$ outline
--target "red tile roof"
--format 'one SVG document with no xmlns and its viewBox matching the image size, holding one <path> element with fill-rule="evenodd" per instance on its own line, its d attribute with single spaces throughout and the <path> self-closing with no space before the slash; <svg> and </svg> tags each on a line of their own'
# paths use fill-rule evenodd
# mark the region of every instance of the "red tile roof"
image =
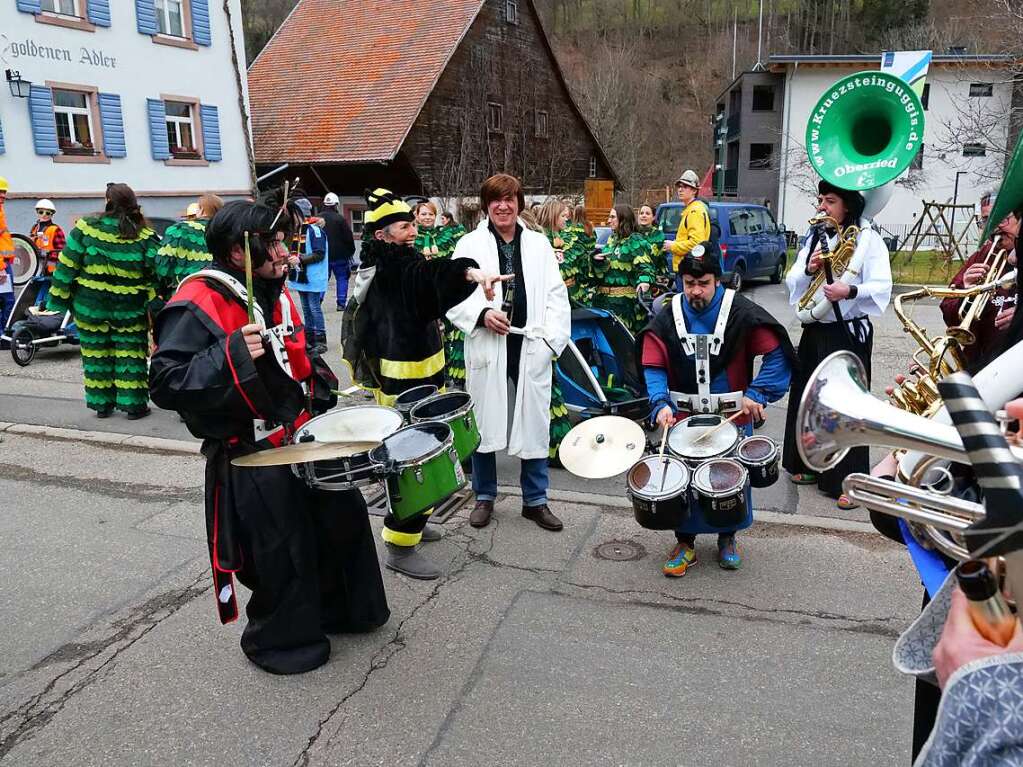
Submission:
<svg viewBox="0 0 1023 767">
<path fill-rule="evenodd" d="M 250 67 L 248 75 L 256 163 L 348 163 L 393 160 L 453 53 L 483 6 L 485 0 L 302 0 Z"/>
</svg>

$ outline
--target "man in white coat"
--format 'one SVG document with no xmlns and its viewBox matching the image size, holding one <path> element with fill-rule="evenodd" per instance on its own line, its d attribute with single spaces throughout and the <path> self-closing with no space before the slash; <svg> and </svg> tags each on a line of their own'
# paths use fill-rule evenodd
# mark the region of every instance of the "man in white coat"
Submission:
<svg viewBox="0 0 1023 767">
<path fill-rule="evenodd" d="M 497 491 L 496 452 L 507 447 L 508 453 L 521 459 L 520 483 L 523 501 L 522 515 L 545 529 L 559 531 L 564 525 L 547 507 L 550 400 L 554 361 L 570 339 L 570 304 L 554 252 L 545 235 L 527 229 L 517 217 L 525 205 L 521 183 L 511 175 L 499 174 L 487 179 L 481 187 L 481 208 L 488 214 L 476 229 L 459 240 L 453 257 L 473 258 L 487 273 L 514 274 L 514 280 L 495 287 L 495 297 L 488 302 L 481 290 L 446 313 L 449 320 L 465 334 L 466 384 L 483 440 L 472 458 L 472 485 L 477 500 L 469 522 L 476 528 L 489 524 Z M 509 377 L 515 386 L 510 438 L 508 426 Z"/>
</svg>

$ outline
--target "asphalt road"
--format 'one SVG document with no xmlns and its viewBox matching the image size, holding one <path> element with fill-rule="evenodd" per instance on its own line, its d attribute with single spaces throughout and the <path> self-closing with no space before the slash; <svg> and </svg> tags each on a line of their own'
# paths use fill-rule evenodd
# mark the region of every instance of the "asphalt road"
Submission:
<svg viewBox="0 0 1023 767">
<path fill-rule="evenodd" d="M 519 497 L 502 494 L 494 524 L 481 531 L 467 526 L 464 508 L 443 526 L 445 538 L 425 551 L 447 569 L 442 580 L 426 584 L 383 571 L 393 618 L 373 635 L 336 637 L 330 664 L 302 677 L 271 677 L 250 666 L 238 648 L 241 625 L 219 627 L 212 600 L 201 510 L 202 460 L 196 456 L 84 441 L 82 432 L 65 440 L 7 432 L 0 434 L 1 557 L 0 562 L 0 763 L 15 765 L 370 765 L 397 764 L 802 765 L 895 764 L 908 762 L 913 685 L 890 668 L 891 644 L 919 610 L 920 587 L 904 550 L 868 531 L 862 511 L 839 512 L 810 490 L 782 481 L 755 496 L 757 510 L 774 512 L 741 536 L 745 566 L 733 574 L 715 567 L 712 540 L 698 542 L 700 565 L 682 580 L 664 579 L 659 569 L 672 537 L 638 528 L 625 502 L 621 478 L 592 483 L 553 471 L 554 509 L 567 523 L 563 534 L 546 533 L 518 516 Z M 45 349 L 27 369 L 0 355 L 0 421 L 181 439 L 188 437 L 176 414 L 157 412 L 142 421 L 96 420 L 82 405 L 77 351 Z M 874 390 L 905 365 L 912 347 L 888 316 L 876 326 Z M 781 317 L 789 317 L 781 289 L 758 285 L 749 294 Z M 765 432 L 780 439 L 785 402 L 772 406 Z M 504 460 L 501 474 L 510 485 L 518 468 Z M 933 326 L 937 311 L 922 306 L 919 316 Z"/>
</svg>

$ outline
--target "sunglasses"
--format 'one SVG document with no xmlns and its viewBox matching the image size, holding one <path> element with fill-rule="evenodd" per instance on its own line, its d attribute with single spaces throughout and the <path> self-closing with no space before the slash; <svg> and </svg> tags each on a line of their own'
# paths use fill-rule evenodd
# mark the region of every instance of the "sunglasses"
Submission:
<svg viewBox="0 0 1023 767">
<path fill-rule="evenodd" d="M 51 215 L 55 212 L 48 209 L 36 209 L 36 213 L 40 215 Z"/>
</svg>

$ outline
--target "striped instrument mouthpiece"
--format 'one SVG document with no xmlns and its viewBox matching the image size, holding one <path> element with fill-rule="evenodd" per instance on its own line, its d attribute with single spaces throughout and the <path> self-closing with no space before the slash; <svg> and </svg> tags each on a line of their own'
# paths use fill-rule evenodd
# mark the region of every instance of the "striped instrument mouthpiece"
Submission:
<svg viewBox="0 0 1023 767">
<path fill-rule="evenodd" d="M 1001 555 L 1023 549 L 1023 472 L 1000 429 L 999 425 L 976 389 L 969 374 L 960 371 L 938 382 L 938 388 L 967 453 L 978 483 L 983 492 L 986 515 L 963 533 L 971 555 L 977 558 Z"/>
</svg>

